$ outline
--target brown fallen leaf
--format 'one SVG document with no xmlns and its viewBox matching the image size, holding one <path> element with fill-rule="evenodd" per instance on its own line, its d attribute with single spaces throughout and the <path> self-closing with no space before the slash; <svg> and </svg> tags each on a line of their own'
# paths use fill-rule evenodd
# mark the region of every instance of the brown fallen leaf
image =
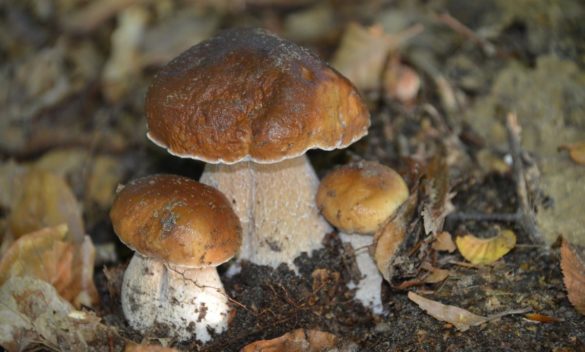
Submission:
<svg viewBox="0 0 585 352">
<path fill-rule="evenodd" d="M 297 329 L 271 340 L 259 340 L 243 347 L 239 352 L 317 352 L 333 350 L 344 352 L 355 351 L 355 346 L 353 343 L 345 344 L 336 336 L 330 333 L 316 330 L 301 329 Z"/>
<path fill-rule="evenodd" d="M 52 173 L 32 167 L 27 173 L 22 184 L 23 191 L 12 206 L 9 216 L 9 224 L 12 234 L 16 237 L 50 226 L 56 226 L 66 222 L 69 230 L 68 234 L 73 243 L 80 244 L 84 239 L 84 227 L 80 207 L 73 193 L 63 178 Z"/>
<path fill-rule="evenodd" d="M 525 315 L 525 318 L 531 321 L 533 321 L 543 323 L 553 323 L 560 322 L 561 320 L 555 317 L 540 314 L 536 313 L 529 313 Z"/>
<path fill-rule="evenodd" d="M 461 331 L 467 331 L 470 327 L 480 325 L 491 320 L 495 320 L 507 315 L 527 313 L 528 309 L 511 310 L 486 317 L 474 314 L 462 308 L 450 305 L 446 305 L 436 301 L 428 299 L 411 291 L 408 294 L 408 298 L 436 319 L 442 321 L 447 322 L 451 324 Z"/>
<path fill-rule="evenodd" d="M 567 240 L 563 239 L 561 247 L 561 266 L 563 274 L 563 279 L 567 292 L 568 299 L 578 312 L 585 315 L 585 248 L 569 243 Z"/>
<path fill-rule="evenodd" d="M 581 165 L 585 165 L 585 142 L 577 142 L 579 143 L 568 144 L 559 146 L 558 150 L 567 150 L 569 153 L 570 158 L 576 163 Z"/>
<path fill-rule="evenodd" d="M 455 244 L 452 239 L 452 237 L 450 233 L 445 231 L 442 231 L 435 236 L 435 239 L 432 244 L 432 248 L 437 251 L 446 251 L 450 253 L 454 252 L 457 248 Z"/>
<path fill-rule="evenodd" d="M 60 296 L 52 285 L 36 278 L 28 277 L 11 277 L 0 288 L 0 342 L 0 346 L 9 351 L 36 350 L 75 351 L 104 350 L 121 350 L 126 343 L 117 333 L 115 329 L 108 327 L 100 322 L 100 318 L 90 312 L 78 311 L 69 303 Z"/>
<path fill-rule="evenodd" d="M 375 25 L 368 28 L 362 26 L 356 23 L 350 23 L 347 28 L 341 40 L 341 43 L 332 60 L 332 65 L 344 75 L 351 80 L 360 91 L 380 89 L 382 73 L 389 51 L 397 46 L 396 38 L 388 34 L 384 33 L 383 28 L 379 25 Z"/>
<path fill-rule="evenodd" d="M 429 262 L 424 262 L 420 267 L 426 270 L 428 274 L 422 278 L 423 283 L 432 284 L 441 282 L 448 278 L 450 271 L 445 269 L 439 268 L 432 266 Z"/>
<path fill-rule="evenodd" d="M 85 305 L 90 306 L 98 301 L 98 295 L 93 280 L 93 270 L 94 254 L 92 240 L 87 236 L 81 246 L 77 246 L 66 240 L 68 233 L 67 225 L 63 224 L 58 226 L 47 228 L 22 236 L 11 245 L 0 261 L 0 285 L 12 277 L 33 277 L 44 281 L 54 286 L 61 296 L 77 306 Z"/>
</svg>

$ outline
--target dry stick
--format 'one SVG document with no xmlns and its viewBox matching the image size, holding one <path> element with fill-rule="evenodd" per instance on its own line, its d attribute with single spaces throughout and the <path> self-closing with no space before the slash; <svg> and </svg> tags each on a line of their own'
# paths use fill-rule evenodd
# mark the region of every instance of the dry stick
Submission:
<svg viewBox="0 0 585 352">
<path fill-rule="evenodd" d="M 515 189 L 519 203 L 518 210 L 514 213 L 495 213 L 491 214 L 476 212 L 468 212 L 470 213 L 459 212 L 448 215 L 449 219 L 463 221 L 467 220 L 476 221 L 496 221 L 513 222 L 520 226 L 529 236 L 532 243 L 540 246 L 544 246 L 543 236 L 537 225 L 534 213 L 530 204 L 526 182 L 524 174 L 524 168 L 522 162 L 522 152 L 520 138 L 521 128 L 515 113 L 508 113 L 506 120 L 506 126 L 508 137 L 508 141 L 513 162 L 512 169 L 513 178 L 515 183 Z"/>
<path fill-rule="evenodd" d="M 511 153 L 513 161 L 512 169 L 516 187 L 516 192 L 519 199 L 519 207 L 516 213 L 518 218 L 517 222 L 528 234 L 531 240 L 535 244 L 539 244 L 544 245 L 543 237 L 536 223 L 535 217 L 528 198 L 528 193 L 522 161 L 522 153 L 520 139 L 521 128 L 518 122 L 516 113 L 508 113 L 506 120 L 506 124 Z"/>
<path fill-rule="evenodd" d="M 457 19 L 453 17 L 447 12 L 436 15 L 438 19 L 454 31 L 462 35 L 478 45 L 479 45 L 487 56 L 492 56 L 497 53 L 497 48 L 491 43 L 485 39 L 479 36 L 473 31 Z"/>
</svg>

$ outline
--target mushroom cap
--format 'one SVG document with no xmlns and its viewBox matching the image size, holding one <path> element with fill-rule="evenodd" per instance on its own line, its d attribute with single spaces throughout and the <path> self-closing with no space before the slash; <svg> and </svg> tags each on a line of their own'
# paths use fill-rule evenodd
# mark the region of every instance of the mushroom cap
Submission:
<svg viewBox="0 0 585 352">
<path fill-rule="evenodd" d="M 237 252 L 241 244 L 241 225 L 227 198 L 218 190 L 185 177 L 170 175 L 154 175 L 131 181 L 116 195 L 110 214 L 114 230 L 122 242 L 145 257 L 155 258 L 167 263 L 187 267 L 198 267 L 216 266 L 232 258 Z"/>
<path fill-rule="evenodd" d="M 329 150 L 346 147 L 365 135 L 370 124 L 368 111 L 355 87 L 344 77 L 308 50 L 262 29 L 231 29 L 190 48 L 166 65 L 156 76 L 147 93 L 145 107 L 150 139 L 173 155 L 201 160 L 206 162 L 231 164 L 246 160 L 262 163 L 271 163 L 299 156 L 314 148 Z"/>
<path fill-rule="evenodd" d="M 332 224 L 344 232 L 366 234 L 375 232 L 396 210 L 408 197 L 409 192 L 406 183 L 399 174 L 390 168 L 375 162 L 360 162 L 338 168 L 329 173 L 321 182 L 316 198 L 317 204 L 325 218 Z"/>
</svg>

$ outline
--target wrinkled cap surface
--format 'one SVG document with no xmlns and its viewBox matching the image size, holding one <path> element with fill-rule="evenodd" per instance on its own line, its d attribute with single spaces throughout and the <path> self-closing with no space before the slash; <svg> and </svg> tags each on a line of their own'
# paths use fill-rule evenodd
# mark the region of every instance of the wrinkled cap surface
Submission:
<svg viewBox="0 0 585 352">
<path fill-rule="evenodd" d="M 367 134 L 369 123 L 369 113 L 354 86 L 345 78 L 308 50 L 262 29 L 233 29 L 224 32 L 189 49 L 170 62 L 157 74 L 148 90 L 145 107 L 150 139 L 174 155 L 202 160 L 211 163 L 234 163 L 247 160 L 263 163 L 275 162 L 301 155 L 308 149 L 317 148 L 328 150 L 345 147 Z"/>
<path fill-rule="evenodd" d="M 375 162 L 361 162 L 341 167 L 327 174 L 320 184 L 316 198 L 317 204 L 323 215 L 329 222 L 342 231 L 349 233 L 369 234 L 375 232 L 396 210 L 408 197 L 409 192 L 406 184 L 400 175 L 390 168 Z"/>
<path fill-rule="evenodd" d="M 187 178 L 173 175 L 154 175 L 131 181 L 116 195 L 110 214 L 115 232 L 125 244 L 145 257 L 155 258 L 171 264 L 189 267 L 197 267 L 216 266 L 228 260 L 235 255 L 241 244 L 241 228 L 239 220 L 226 197 L 219 191 L 211 187 Z"/>
</svg>

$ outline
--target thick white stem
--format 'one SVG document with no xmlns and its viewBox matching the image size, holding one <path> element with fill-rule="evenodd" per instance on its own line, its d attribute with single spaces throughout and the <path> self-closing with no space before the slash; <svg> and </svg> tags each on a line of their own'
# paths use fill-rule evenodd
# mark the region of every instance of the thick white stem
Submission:
<svg viewBox="0 0 585 352">
<path fill-rule="evenodd" d="M 123 312 L 130 325 L 135 329 L 145 334 L 160 325 L 168 327 L 169 335 L 183 341 L 195 338 L 203 343 L 211 339 L 208 328 L 218 333 L 226 331 L 229 310 L 228 299 L 215 267 L 197 269 L 172 266 L 168 266 L 159 261 L 143 257 L 135 253 L 126 271 L 124 277 L 121 296 Z"/>
<path fill-rule="evenodd" d="M 242 223 L 243 231 L 243 243 L 238 257 L 260 265 L 268 265 L 275 268 L 281 263 L 287 263 L 291 269 L 295 269 L 293 260 L 303 252 L 310 254 L 314 250 L 321 248 L 323 236 L 332 229 L 320 215 L 315 203 L 315 195 L 320 182 L 305 155 L 273 164 L 259 164 L 251 162 L 244 162 L 232 165 L 216 164 L 207 164 L 200 181 L 221 190 L 230 200 Z"/>
<path fill-rule="evenodd" d="M 357 283 L 357 289 L 355 298 L 365 306 L 371 308 L 374 313 L 381 314 L 383 311 L 381 296 L 381 287 L 383 280 L 374 261 L 369 252 L 369 248 L 372 244 L 372 236 L 355 234 L 347 234 L 340 232 L 339 234 L 342 241 L 351 244 L 354 250 L 356 261 L 361 274 L 361 280 Z"/>
</svg>

